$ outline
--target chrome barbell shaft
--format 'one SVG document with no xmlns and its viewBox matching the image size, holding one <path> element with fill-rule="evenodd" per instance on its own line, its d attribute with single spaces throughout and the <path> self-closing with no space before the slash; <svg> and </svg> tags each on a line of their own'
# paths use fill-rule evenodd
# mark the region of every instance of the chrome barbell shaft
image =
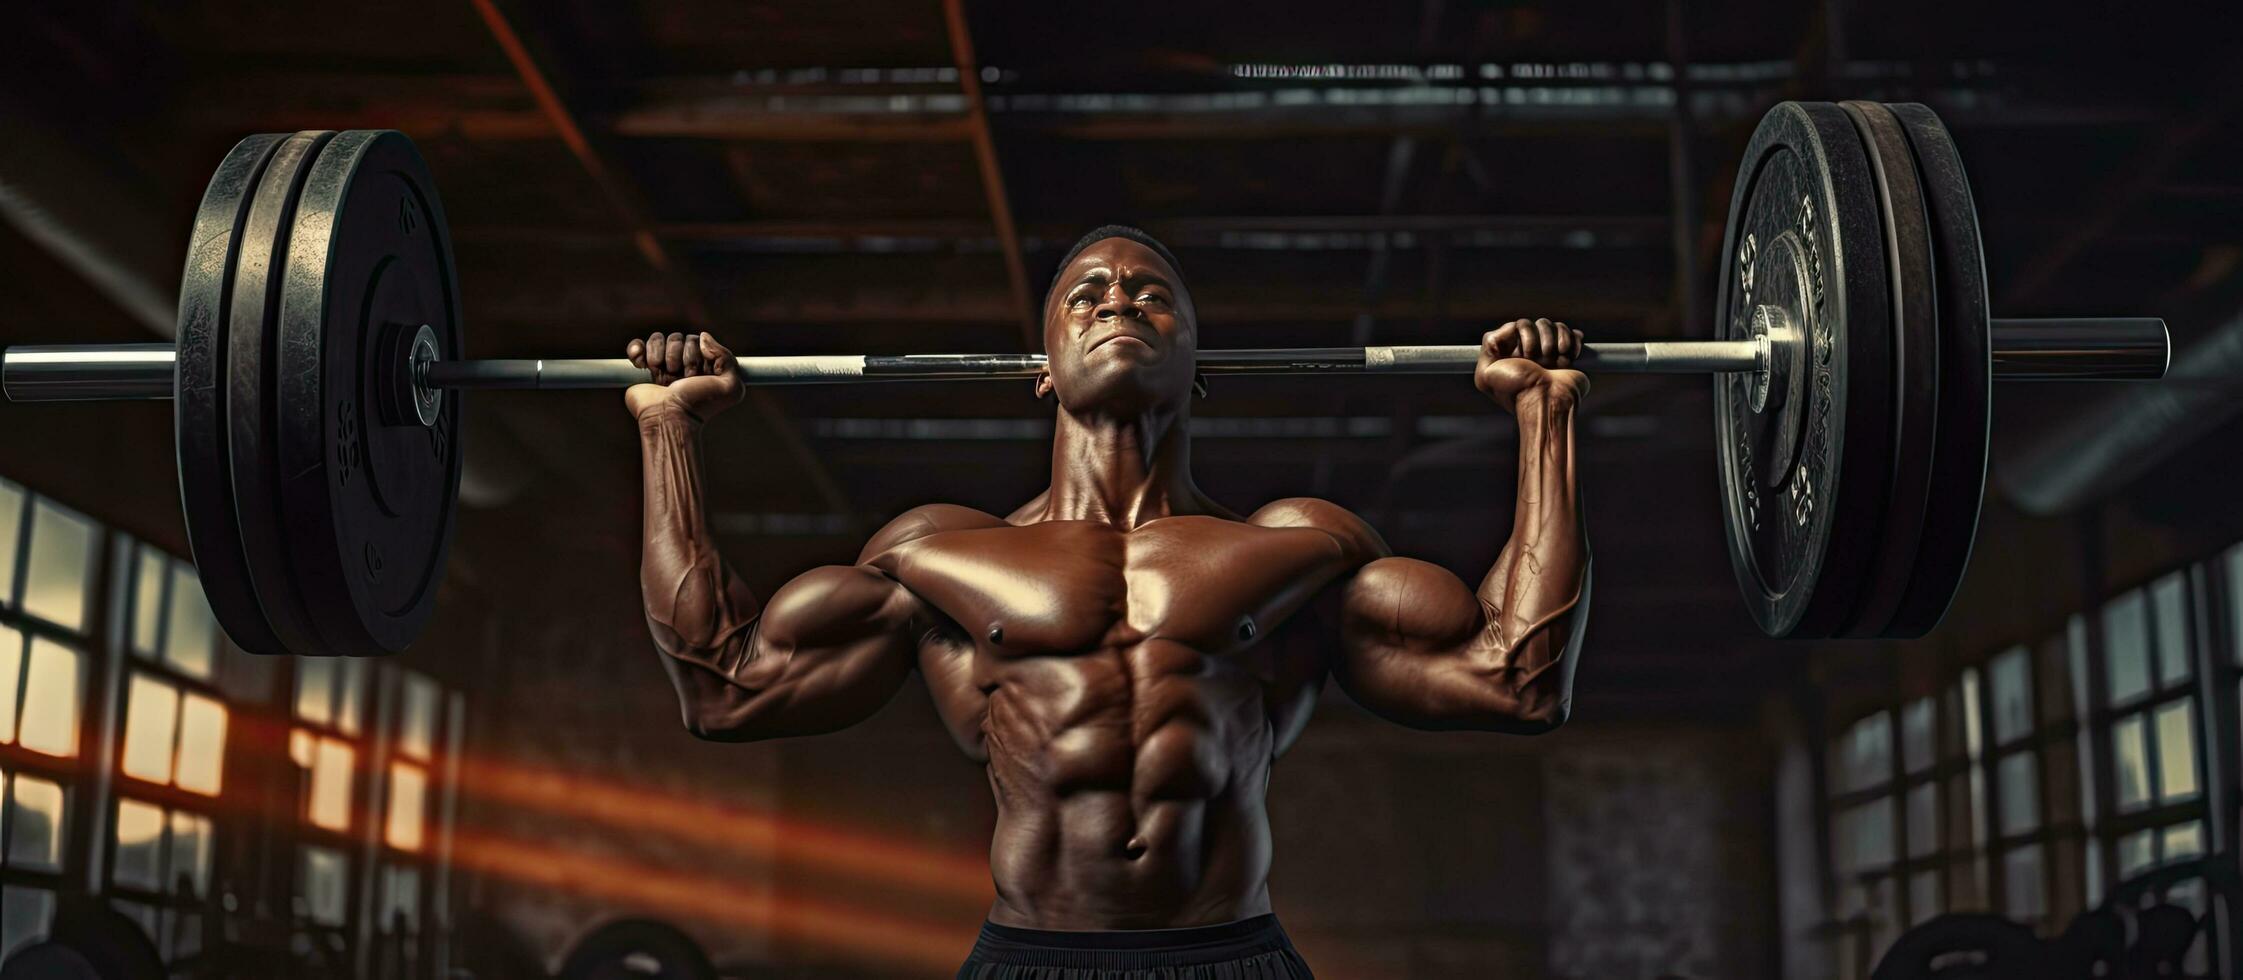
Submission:
<svg viewBox="0 0 2243 980">
<path fill-rule="evenodd" d="M 2169 358 L 2170 343 L 2163 321 L 2155 318 L 1999 319 L 1990 323 L 1993 374 L 1999 380 L 2121 380 L 2161 378 Z M 169 344 L 14 346 L 0 352 L 0 388 L 10 401 L 166 399 L 172 396 L 175 353 Z M 745 356 L 736 359 L 742 380 L 759 385 L 926 380 L 1031 378 L 1045 367 L 1043 354 L 922 354 Z M 1478 361 L 1477 345 L 1396 346 L 1200 351 L 1198 369 L 1210 374 L 1440 374 L 1469 372 Z M 428 362 L 418 383 L 432 388 L 557 389 L 618 388 L 648 380 L 648 372 L 624 359 L 495 359 Z M 1576 366 L 1593 373 L 1681 374 L 1761 371 L 1768 349 L 1765 340 L 1590 342 Z"/>
</svg>

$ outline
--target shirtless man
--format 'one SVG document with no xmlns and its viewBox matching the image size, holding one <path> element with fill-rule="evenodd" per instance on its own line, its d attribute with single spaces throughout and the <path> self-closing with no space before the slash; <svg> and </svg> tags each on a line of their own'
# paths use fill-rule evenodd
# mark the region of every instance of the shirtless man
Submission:
<svg viewBox="0 0 2243 980">
<path fill-rule="evenodd" d="M 1109 225 L 1074 246 L 1047 293 L 1042 328 L 1049 366 L 1034 388 L 1057 401 L 1049 489 L 1006 516 L 935 503 L 906 512 L 870 538 L 855 563 L 811 569 L 762 602 L 719 556 L 704 513 L 699 429 L 743 394 L 728 351 L 707 335 L 658 335 L 630 342 L 626 354 L 656 378 L 625 393 L 642 435 L 645 497 L 642 590 L 649 626 L 695 736 L 740 741 L 836 731 L 873 715 L 917 668 L 956 744 L 985 768 L 999 809 L 990 855 L 997 896 L 960 980 L 1107 978 L 1165 968 L 1164 977 L 1308 978 L 1309 972 L 1273 918 L 1266 882 L 1272 851 L 1264 799 L 1272 763 L 1299 735 L 1328 676 L 1370 711 L 1410 727 L 1541 733 L 1565 721 L 1587 604 L 1590 563 L 1575 472 L 1572 420 L 1588 380 L 1570 368 L 1581 334 L 1549 319 L 1511 322 L 1483 336 L 1475 385 L 1519 423 L 1519 487 L 1512 535 L 1476 591 L 1437 565 L 1393 556 L 1365 521 L 1323 499 L 1279 499 L 1242 518 L 1201 493 L 1190 474 L 1189 426 L 1198 339 L 1192 301 L 1170 252 L 1141 231 Z"/>
</svg>

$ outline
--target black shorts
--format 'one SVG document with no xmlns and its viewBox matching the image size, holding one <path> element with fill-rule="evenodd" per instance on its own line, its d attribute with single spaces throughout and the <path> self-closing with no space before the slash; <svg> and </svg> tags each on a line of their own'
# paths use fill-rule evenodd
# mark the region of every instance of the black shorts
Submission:
<svg viewBox="0 0 2243 980">
<path fill-rule="evenodd" d="M 1174 929 L 1106 931 L 1046 931 L 985 923 L 973 951 L 956 976 L 957 980 L 1312 980 L 1312 974 L 1272 914 L 1217 925 Z"/>
</svg>

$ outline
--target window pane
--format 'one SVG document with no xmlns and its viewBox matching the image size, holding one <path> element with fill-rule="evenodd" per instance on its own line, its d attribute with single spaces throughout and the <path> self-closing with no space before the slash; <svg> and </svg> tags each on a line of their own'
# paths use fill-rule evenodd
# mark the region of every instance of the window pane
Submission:
<svg viewBox="0 0 2243 980">
<path fill-rule="evenodd" d="M 20 540 L 23 493 L 19 486 L 0 480 L 0 606 L 12 605 L 14 598 L 15 572 L 18 545 Z"/>
<path fill-rule="evenodd" d="M 2000 823 L 2003 834 L 2008 835 L 2026 832 L 2038 826 L 2040 817 L 2037 757 L 2033 751 L 2027 750 L 2002 758 L 1998 766 Z"/>
<path fill-rule="evenodd" d="M 413 758 L 425 760 L 431 755 L 439 692 L 437 684 L 420 674 L 406 673 L 404 679 L 404 694 L 402 715 L 400 723 L 400 751 Z"/>
<path fill-rule="evenodd" d="M 1892 727 L 1890 713 L 1880 712 L 1857 722 L 1848 729 L 1840 741 L 1835 762 L 1838 788 L 1842 791 L 1861 790 L 1881 784 L 1891 777 Z"/>
<path fill-rule="evenodd" d="M 1884 798 L 1841 812 L 1838 823 L 1838 839 L 1833 843 L 1840 871 L 1851 873 L 1887 867 L 1893 862 L 1894 811 L 1892 798 Z"/>
<path fill-rule="evenodd" d="M 340 925 L 344 922 L 347 887 L 347 866 L 343 854 L 326 848 L 308 847 L 303 849 L 301 897 L 305 904 L 304 912 L 315 921 L 329 925 Z"/>
<path fill-rule="evenodd" d="M 1908 790 L 1906 808 L 1907 851 L 1910 857 L 1921 857 L 1937 853 L 1939 847 L 1937 787 L 1935 783 L 1927 783 Z"/>
<path fill-rule="evenodd" d="M 2184 699 L 2158 709 L 2155 716 L 2158 759 L 2159 796 L 2162 802 L 2194 796 L 2198 791 L 2193 701 Z"/>
<path fill-rule="evenodd" d="M 46 935 L 50 929 L 55 903 L 54 893 L 43 889 L 10 885 L 0 889 L 0 960 L 4 960 L 15 951 Z"/>
<path fill-rule="evenodd" d="M 167 876 L 170 894 L 198 898 L 206 895 L 211 859 L 212 836 L 209 818 L 185 812 L 175 811 L 170 816 L 171 843 Z"/>
<path fill-rule="evenodd" d="M 290 758 L 298 767 L 308 770 L 314 766 L 317 741 L 317 736 L 303 729 L 293 729 L 290 734 L 289 747 Z"/>
<path fill-rule="evenodd" d="M 297 686 L 295 704 L 296 715 L 303 720 L 319 724 L 328 724 L 332 722 L 333 679 L 335 664 L 331 658 L 299 657 L 295 659 Z"/>
<path fill-rule="evenodd" d="M 2118 846 L 2118 875 L 2122 882 L 2154 864 L 2155 831 L 2144 830 L 2127 835 L 2120 840 Z"/>
<path fill-rule="evenodd" d="M 45 500 L 35 500 L 29 550 L 29 560 L 23 600 L 24 611 L 74 631 L 83 628 L 96 525 L 85 518 Z"/>
<path fill-rule="evenodd" d="M 2228 551 L 2226 572 L 2227 600 L 2226 604 L 2230 620 L 2228 635 L 2232 638 L 2230 653 L 2239 664 L 2243 664 L 2243 544 Z"/>
<path fill-rule="evenodd" d="M 418 887 L 419 877 L 416 869 L 410 866 L 393 866 L 385 869 L 383 910 L 376 928 L 390 934 L 417 932 L 418 927 Z"/>
<path fill-rule="evenodd" d="M 0 623 L 0 745 L 13 742 L 17 733 L 17 713 L 19 686 L 22 670 L 24 639 L 20 631 Z"/>
<path fill-rule="evenodd" d="M 1922 871 L 1911 875 L 1909 889 L 1911 924 L 1919 924 L 1942 912 L 1939 890 L 1939 871 Z"/>
<path fill-rule="evenodd" d="M 2102 619 L 2106 661 L 2108 696 L 2113 703 L 2126 701 L 2147 691 L 2149 684 L 2146 644 L 2146 612 L 2142 593 L 2136 591 L 2118 597 L 2104 607 Z"/>
<path fill-rule="evenodd" d="M 1978 759 L 1983 747 L 1983 722 L 1980 711 L 1978 675 L 1976 669 L 1965 669 L 1959 678 L 1953 695 L 1961 707 L 1959 713 L 1961 731 L 1966 757 L 1972 760 Z"/>
<path fill-rule="evenodd" d="M 1909 774 L 1919 773 L 1931 767 L 1935 760 L 1934 722 L 1936 711 L 1936 699 L 1927 697 L 1909 703 L 1901 711 L 1902 748 L 1905 768 Z"/>
<path fill-rule="evenodd" d="M 2162 833 L 2162 863 L 2170 863 L 2195 859 L 2203 854 L 2203 830 L 2201 822 L 2193 821 L 2165 828 Z"/>
<path fill-rule="evenodd" d="M 165 641 L 165 659 L 172 667 L 189 676 L 207 680 L 210 676 L 216 643 L 217 629 L 204 592 L 191 566 L 178 562 L 174 568 Z"/>
<path fill-rule="evenodd" d="M 19 724 L 18 741 L 23 747 L 51 755 L 66 757 L 75 755 L 77 745 L 80 673 L 80 656 L 77 651 L 42 637 L 34 637 L 31 642 Z"/>
<path fill-rule="evenodd" d="M 2136 714 L 2114 724 L 2111 732 L 2116 802 L 2121 811 L 2137 809 L 2149 801 L 2148 761 L 2143 718 Z"/>
<path fill-rule="evenodd" d="M 9 815 L 9 836 L 6 861 L 10 866 L 55 872 L 60 868 L 65 820 L 65 794 L 59 784 L 18 772 L 10 781 L 11 796 L 13 808 Z"/>
<path fill-rule="evenodd" d="M 315 825 L 335 830 L 347 830 L 350 824 L 350 805 L 352 786 L 353 751 L 349 745 L 336 739 L 319 739 L 312 773 L 309 818 Z"/>
<path fill-rule="evenodd" d="M 137 674 L 132 677 L 128 690 L 128 704 L 122 764 L 125 775 L 157 783 L 168 783 L 172 779 L 179 696 L 175 688 L 155 678 Z"/>
<path fill-rule="evenodd" d="M 391 765 L 389 803 L 385 837 L 390 846 L 409 851 L 417 851 L 421 846 L 425 821 L 425 774 L 419 767 L 400 762 Z"/>
<path fill-rule="evenodd" d="M 2156 654 L 2160 684 L 2168 687 L 2187 680 L 2190 675 L 2189 652 L 2189 628 L 2186 605 L 2186 571 L 2171 573 L 2151 586 L 2151 601 L 2155 618 Z"/>
<path fill-rule="evenodd" d="M 2027 921 L 2036 920 L 2045 913 L 2045 902 L 2041 847 L 2035 844 L 2009 850 L 2004 857 L 2004 899 L 2006 913 L 2010 918 Z"/>
<path fill-rule="evenodd" d="M 1992 720 L 1995 745 L 2006 744 L 2030 733 L 2033 723 L 2029 667 L 2029 651 L 2023 647 L 2013 647 L 1994 658 L 1989 665 L 1987 674 L 1992 700 Z"/>
<path fill-rule="evenodd" d="M 337 729 L 348 735 L 360 734 L 360 723 L 366 685 L 366 661 L 355 658 L 342 658 L 336 669 L 338 698 L 334 723 Z"/>
<path fill-rule="evenodd" d="M 147 545 L 138 547 L 135 565 L 133 616 L 131 632 L 134 652 L 151 657 L 157 650 L 164 594 L 163 587 L 170 561 L 167 555 Z"/>
<path fill-rule="evenodd" d="M 162 848 L 166 814 L 160 807 L 129 799 L 121 799 L 118 804 L 115 831 L 115 855 L 112 876 L 115 883 L 148 890 L 160 890 L 162 886 Z"/>
<path fill-rule="evenodd" d="M 220 791 L 227 720 L 226 708 L 214 699 L 191 694 L 186 696 L 182 705 L 178 755 L 177 784 L 180 788 L 215 796 Z"/>
</svg>

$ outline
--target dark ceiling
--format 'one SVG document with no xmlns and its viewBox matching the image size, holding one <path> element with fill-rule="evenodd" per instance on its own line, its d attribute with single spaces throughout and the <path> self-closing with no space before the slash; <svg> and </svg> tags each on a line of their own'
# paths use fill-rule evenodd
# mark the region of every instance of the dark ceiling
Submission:
<svg viewBox="0 0 2243 980">
<path fill-rule="evenodd" d="M 2191 312 L 2233 286 L 2243 194 L 2232 33 L 2183 5 L 1736 3 L 964 4 L 961 35 L 938 0 L 482 3 L 478 0 L 290 4 L 218 2 L 21 5 L 10 12 L 10 111 L 105 160 L 106 179 L 147 201 L 143 231 L 180 243 L 209 168 L 244 133 L 309 128 L 400 128 L 416 139 L 438 177 L 457 243 L 473 355 L 611 356 L 631 335 L 708 327 L 744 353 L 1016 351 L 1059 249 L 1092 224 L 1127 220 L 1162 234 L 1182 257 L 1210 347 L 1466 342 L 1501 318 L 1552 314 L 1607 340 L 1704 335 L 1734 163 L 1761 112 L 1787 97 L 1925 101 L 1944 115 L 1971 166 L 2001 311 L 2168 314 L 2185 342 Z M 710 432 L 712 505 L 735 560 L 766 586 L 804 563 L 845 559 L 868 524 L 929 499 L 1007 510 L 1040 489 L 1048 411 L 1019 383 L 784 390 Z M 1238 508 L 1283 495 L 1320 494 L 1367 512 L 1399 549 L 1473 573 L 1492 557 L 1509 522 L 1511 467 L 1506 424 L 1462 380 L 1221 379 L 1201 409 L 1200 483 Z M 1737 603 L 1719 536 L 1705 381 L 1638 377 L 1600 381 L 1583 442 L 1599 569 L 1600 674 L 1648 699 L 1733 699 L 1733 676 L 1788 659 L 1756 639 Z M 470 454 L 529 473 L 504 503 L 556 528 L 584 513 L 612 519 L 616 561 L 632 560 L 633 439 L 612 394 L 484 396 Z M 489 569 L 538 560 L 470 529 L 460 561 Z M 12 322 L 8 341 L 82 339 Z"/>
</svg>

